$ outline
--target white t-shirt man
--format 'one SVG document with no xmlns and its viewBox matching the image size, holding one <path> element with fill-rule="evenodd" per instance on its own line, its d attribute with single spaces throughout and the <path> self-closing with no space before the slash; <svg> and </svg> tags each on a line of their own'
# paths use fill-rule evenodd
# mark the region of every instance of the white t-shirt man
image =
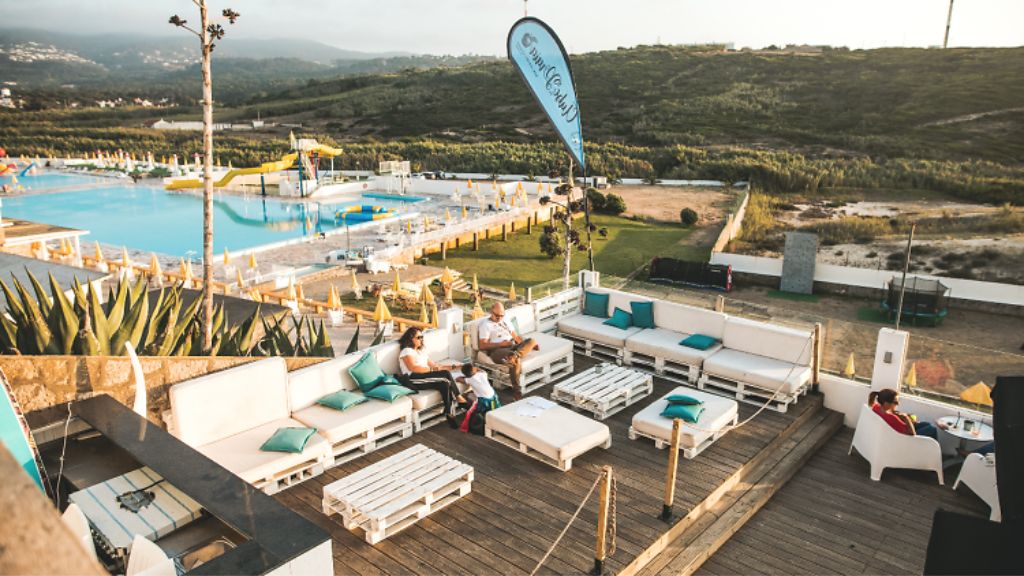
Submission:
<svg viewBox="0 0 1024 576">
<path fill-rule="evenodd" d="M 478 332 L 480 340 L 485 340 L 490 343 L 494 344 L 502 342 L 509 342 L 509 345 L 515 344 L 514 331 L 510 325 L 503 319 L 497 322 L 488 317 L 480 323 Z"/>
<path fill-rule="evenodd" d="M 424 368 L 428 371 L 430 371 L 428 360 L 428 356 L 425 350 L 417 350 L 410 347 L 402 350 L 399 357 L 399 365 L 402 375 L 408 375 L 413 373 L 402 359 L 406 357 L 411 357 L 413 365 Z"/>
</svg>

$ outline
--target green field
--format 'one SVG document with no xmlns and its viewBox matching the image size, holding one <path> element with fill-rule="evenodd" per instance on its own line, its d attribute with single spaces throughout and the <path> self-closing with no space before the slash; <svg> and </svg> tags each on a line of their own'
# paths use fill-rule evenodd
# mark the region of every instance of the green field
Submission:
<svg viewBox="0 0 1024 576">
<path fill-rule="evenodd" d="M 447 266 L 462 273 L 469 280 L 475 272 L 481 284 L 507 291 L 513 282 L 519 290 L 561 277 L 563 265 L 562 257 L 551 259 L 539 252 L 540 227 L 535 227 L 532 236 L 521 230 L 508 236 L 508 241 L 502 242 L 499 236 L 480 242 L 480 251 L 473 251 L 471 244 L 447 252 L 447 260 L 441 261 L 439 253 L 429 255 L 430 265 Z M 605 215 L 592 215 L 592 220 L 599 228 L 606 227 L 609 233 L 607 239 L 594 234 L 593 241 L 596 269 L 605 274 L 622 277 L 628 275 L 655 256 L 707 261 L 711 248 L 698 248 L 681 245 L 694 230 L 672 224 L 639 222 L 624 218 Z M 572 261 L 572 272 L 588 267 L 587 253 L 574 254 Z M 577 221 L 577 226 L 582 226 L 582 219 Z"/>
</svg>

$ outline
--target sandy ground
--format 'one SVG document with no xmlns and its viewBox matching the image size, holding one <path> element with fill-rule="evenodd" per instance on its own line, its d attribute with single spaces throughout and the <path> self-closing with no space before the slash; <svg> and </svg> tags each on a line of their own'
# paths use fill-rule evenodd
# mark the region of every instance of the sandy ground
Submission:
<svg viewBox="0 0 1024 576">
<path fill-rule="evenodd" d="M 689 207 L 696 211 L 700 218 L 699 227 L 686 241 L 685 245 L 700 246 L 711 246 L 716 241 L 724 221 L 732 196 L 720 188 L 679 187 L 675 186 L 640 186 L 616 185 L 602 192 L 618 194 L 625 200 L 627 207 L 626 216 L 642 216 L 655 220 L 676 223 L 680 223 L 680 210 Z"/>
</svg>

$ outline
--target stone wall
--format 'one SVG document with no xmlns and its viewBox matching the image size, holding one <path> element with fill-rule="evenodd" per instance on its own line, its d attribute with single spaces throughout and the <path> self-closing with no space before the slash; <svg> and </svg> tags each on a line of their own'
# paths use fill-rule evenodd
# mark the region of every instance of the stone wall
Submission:
<svg viewBox="0 0 1024 576">
<path fill-rule="evenodd" d="M 135 384 L 129 357 L 75 356 L 0 356 L 0 366 L 7 378 L 22 408 L 27 414 L 76 400 L 82 400 L 100 394 L 108 394 L 127 406 L 134 404 Z M 147 390 L 148 420 L 164 427 L 161 415 L 169 406 L 168 390 L 170 385 L 260 359 L 251 357 L 141 357 L 140 362 L 144 373 Z M 324 361 L 328 358 L 285 358 L 290 371 Z"/>
</svg>

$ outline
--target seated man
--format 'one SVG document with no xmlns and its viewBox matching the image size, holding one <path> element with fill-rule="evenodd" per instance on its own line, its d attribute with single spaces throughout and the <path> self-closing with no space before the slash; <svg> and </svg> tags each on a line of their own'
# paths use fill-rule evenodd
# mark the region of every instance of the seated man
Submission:
<svg viewBox="0 0 1024 576">
<path fill-rule="evenodd" d="M 503 305 L 498 301 L 491 307 L 491 315 L 480 324 L 478 348 L 489 356 L 494 362 L 507 365 L 513 389 L 513 397 L 514 401 L 522 400 L 522 393 L 520 383 L 521 361 L 531 350 L 540 350 L 538 346 L 533 339 L 523 339 L 504 319 L 505 311 Z"/>
</svg>

